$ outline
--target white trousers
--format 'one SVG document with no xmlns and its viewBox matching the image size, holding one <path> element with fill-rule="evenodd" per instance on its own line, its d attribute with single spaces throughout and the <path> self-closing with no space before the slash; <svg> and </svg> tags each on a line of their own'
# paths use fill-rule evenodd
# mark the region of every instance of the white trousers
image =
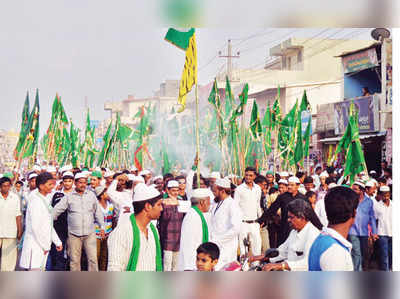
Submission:
<svg viewBox="0 0 400 299">
<path fill-rule="evenodd" d="M 164 250 L 164 256 L 163 267 L 163 271 L 177 271 L 178 257 L 179 252 L 171 251 Z"/>
<path fill-rule="evenodd" d="M 17 256 L 17 239 L 15 238 L 0 238 L 1 258 L 1 264 L 0 268 L 2 272 L 5 271 L 14 271 L 16 266 Z"/>
<path fill-rule="evenodd" d="M 253 223 L 249 224 L 249 223 L 242 222 L 240 235 L 239 236 L 239 240 L 240 254 L 242 255 L 246 253 L 245 247 L 243 241 L 246 237 L 249 237 L 250 242 L 250 246 L 252 253 L 252 255 L 260 255 L 261 253 L 261 248 L 262 244 L 260 230 L 260 225 L 257 223 Z"/>
</svg>

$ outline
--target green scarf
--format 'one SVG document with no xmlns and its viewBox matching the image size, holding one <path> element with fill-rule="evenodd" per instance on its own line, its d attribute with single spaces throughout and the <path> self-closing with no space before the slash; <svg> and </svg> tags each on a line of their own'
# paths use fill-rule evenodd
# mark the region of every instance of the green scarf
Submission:
<svg viewBox="0 0 400 299">
<path fill-rule="evenodd" d="M 130 257 L 126 271 L 136 271 L 140 248 L 140 232 L 138 227 L 136 221 L 134 214 L 133 213 L 130 217 L 131 222 L 133 231 L 133 243 L 132 250 L 130 256 Z M 157 231 L 153 224 L 151 222 L 150 227 L 154 236 L 155 241 L 156 245 L 156 271 L 158 272 L 162 272 L 163 270 L 161 255 L 161 249 L 160 242 Z"/>
<path fill-rule="evenodd" d="M 197 212 L 201 219 L 202 223 L 202 230 L 203 232 L 202 243 L 205 243 L 209 241 L 208 231 L 208 227 L 207 223 L 203 214 L 196 205 L 192 208 Z"/>
</svg>

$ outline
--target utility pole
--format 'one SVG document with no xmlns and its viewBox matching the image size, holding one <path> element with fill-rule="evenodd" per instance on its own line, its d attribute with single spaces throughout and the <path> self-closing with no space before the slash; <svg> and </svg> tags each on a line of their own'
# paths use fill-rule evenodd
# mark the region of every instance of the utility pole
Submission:
<svg viewBox="0 0 400 299">
<path fill-rule="evenodd" d="M 232 82 L 232 72 L 233 68 L 232 67 L 232 58 L 239 58 L 240 56 L 240 52 L 238 51 L 236 55 L 232 55 L 232 46 L 231 41 L 229 38 L 228 41 L 227 55 L 222 55 L 222 51 L 219 51 L 218 53 L 220 58 L 227 58 L 227 75 L 230 81 Z"/>
</svg>

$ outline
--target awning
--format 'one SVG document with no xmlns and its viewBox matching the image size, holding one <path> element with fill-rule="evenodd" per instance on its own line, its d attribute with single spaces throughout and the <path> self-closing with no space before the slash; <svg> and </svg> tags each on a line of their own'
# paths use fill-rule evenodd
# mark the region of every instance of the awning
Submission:
<svg viewBox="0 0 400 299">
<path fill-rule="evenodd" d="M 379 133 L 371 134 L 360 134 L 359 136 L 361 140 L 364 139 L 368 139 L 368 138 L 384 136 L 386 135 L 386 132 L 377 132 Z M 335 143 L 339 141 L 342 137 L 343 136 L 340 136 L 336 137 L 326 138 L 319 140 L 319 142 L 326 143 Z"/>
</svg>

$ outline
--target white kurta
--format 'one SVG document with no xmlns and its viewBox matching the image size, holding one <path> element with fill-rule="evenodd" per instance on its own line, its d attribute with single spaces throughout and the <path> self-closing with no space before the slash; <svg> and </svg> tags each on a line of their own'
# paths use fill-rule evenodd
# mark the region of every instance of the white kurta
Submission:
<svg viewBox="0 0 400 299">
<path fill-rule="evenodd" d="M 325 204 L 324 199 L 320 199 L 322 200 L 318 200 L 315 205 L 315 210 L 314 210 L 320 221 L 323 226 L 326 227 L 328 226 L 328 221 L 325 208 Z"/>
<path fill-rule="evenodd" d="M 49 207 L 51 199 L 50 196 L 45 197 L 36 190 L 29 195 L 26 217 L 26 228 L 22 251 L 21 255 L 20 266 L 26 269 L 37 269 L 45 267 L 47 255 L 44 254 L 44 251 L 50 251 L 52 241 L 57 246 L 61 246 L 62 244 L 58 236 L 53 227 L 53 221 Z"/>
<path fill-rule="evenodd" d="M 111 184 L 107 190 L 107 193 L 113 205 L 118 209 L 119 213 L 119 220 L 124 214 L 124 209 L 125 207 L 129 208 L 130 212 L 133 212 L 133 208 L 132 204 L 133 200 L 133 194 L 131 190 L 125 190 L 121 192 L 116 191 L 117 185 L 117 180 L 114 180 Z"/>
<path fill-rule="evenodd" d="M 133 245 L 133 231 L 130 217 L 122 217 L 118 223 L 117 227 L 110 233 L 108 240 L 108 271 L 126 271 L 129 261 Z M 148 230 L 148 239 L 142 231 L 140 231 L 140 247 L 136 271 L 156 271 L 156 247 L 153 233 L 149 224 L 147 228 Z"/>
<path fill-rule="evenodd" d="M 216 267 L 217 271 L 230 262 L 236 261 L 239 237 L 242 221 L 242 213 L 238 203 L 229 196 L 229 197 L 214 206 L 211 212 L 210 227 L 211 237 L 211 241 L 216 243 L 220 250 L 220 254 L 219 261 Z"/>
<path fill-rule="evenodd" d="M 181 229 L 180 248 L 178 259 L 178 271 L 196 271 L 197 269 L 196 264 L 197 248 L 202 244 L 203 238 L 202 222 L 200 217 L 194 209 L 190 209 L 183 220 Z M 203 213 L 207 223 L 209 223 L 209 213 Z"/>
</svg>

